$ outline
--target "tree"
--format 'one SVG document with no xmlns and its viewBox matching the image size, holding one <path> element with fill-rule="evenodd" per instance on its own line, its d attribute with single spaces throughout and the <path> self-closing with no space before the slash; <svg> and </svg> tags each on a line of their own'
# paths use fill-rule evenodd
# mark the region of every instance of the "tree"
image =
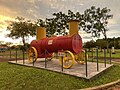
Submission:
<svg viewBox="0 0 120 90">
<path fill-rule="evenodd" d="M 18 17 L 15 19 L 16 20 L 12 22 L 7 28 L 8 31 L 9 29 L 10 33 L 11 34 L 7 34 L 7 36 L 12 38 L 15 39 L 22 38 L 23 45 L 25 48 L 25 37 L 30 36 L 34 36 L 35 34 L 36 25 L 34 24 L 29 20 L 24 20 L 26 19 L 22 17 Z"/>
<path fill-rule="evenodd" d="M 101 50 L 102 53 L 102 49 L 105 48 L 106 48 L 106 43 L 105 39 L 99 39 L 97 41 L 96 39 L 96 44 Z"/>
<path fill-rule="evenodd" d="M 67 24 L 68 20 L 68 16 L 64 13 L 60 12 L 56 13 L 53 13 L 54 19 L 56 23 L 56 25 L 57 31 L 56 29 L 57 35 L 60 34 L 64 34 L 62 35 L 66 34 L 66 29 L 68 29 L 68 22 Z"/>
<path fill-rule="evenodd" d="M 83 18 L 83 22 L 82 26 L 83 30 L 84 30 L 89 33 L 92 33 L 92 36 L 95 37 L 99 37 L 101 32 L 103 34 L 107 44 L 106 43 L 107 47 L 107 53 L 108 51 L 108 44 L 106 32 L 108 31 L 107 24 L 108 24 L 108 20 L 112 18 L 114 16 L 110 14 L 109 15 L 110 9 L 107 9 L 107 7 L 103 8 L 104 9 L 97 8 L 94 6 L 91 7 L 91 8 L 84 11 Z"/>
<path fill-rule="evenodd" d="M 12 42 L 6 42 L 6 45 L 9 46 L 13 44 Z"/>
<path fill-rule="evenodd" d="M 4 41 L 0 41 L 0 45 L 4 44 L 5 42 Z"/>
<path fill-rule="evenodd" d="M 48 18 L 50 19 L 46 18 L 44 22 L 42 19 L 38 19 L 36 23 L 38 25 L 36 26 L 46 27 L 46 33 L 48 37 L 49 37 L 55 34 L 58 35 L 67 33 L 65 31 L 66 24 L 68 27 L 67 23 L 68 19 L 67 21 L 67 16 L 61 12 L 57 13 L 53 13 L 54 18 L 53 16 L 53 18 Z"/>
<path fill-rule="evenodd" d="M 68 14 L 62 13 L 63 12 L 53 13 L 53 18 L 48 18 L 50 19 L 46 18 L 44 22 L 42 19 L 38 19 L 36 23 L 37 25 L 43 27 L 43 26 L 46 27 L 47 33 L 47 35 L 48 37 L 55 34 L 58 35 L 64 35 L 68 34 L 67 31 L 68 28 L 69 30 L 68 24 L 69 20 L 77 20 L 81 19 L 81 15 L 78 13 L 80 12 L 74 13 L 70 10 L 68 10 Z"/>
<path fill-rule="evenodd" d="M 37 26 L 45 27 L 46 29 L 46 33 L 47 37 L 52 37 L 50 36 L 54 35 L 55 32 L 57 32 L 57 27 L 56 20 L 53 18 L 48 19 L 46 18 L 44 22 L 42 19 L 38 19 L 36 23 Z"/>
<path fill-rule="evenodd" d="M 91 40 L 91 41 L 86 42 L 84 46 L 84 48 L 88 48 L 90 52 L 90 48 L 92 48 L 96 46 L 95 41 Z"/>
<path fill-rule="evenodd" d="M 53 15 L 56 21 L 57 27 L 58 32 L 57 30 L 57 32 L 61 34 L 66 35 L 67 34 L 66 30 L 69 29 L 68 22 L 71 20 L 76 20 L 80 21 L 81 19 L 81 14 L 78 12 L 74 13 L 70 10 L 69 9 L 67 14 L 61 12 L 55 13 Z"/>
<path fill-rule="evenodd" d="M 114 16 L 110 14 L 109 15 L 110 9 L 105 8 L 107 7 L 101 9 L 99 8 L 95 8 L 97 7 L 93 6 L 89 9 L 86 9 L 83 14 L 81 14 L 78 12 L 74 13 L 70 10 L 68 10 L 68 14 L 63 13 L 61 12 L 55 13 L 53 14 L 54 18 L 55 21 L 57 25 L 58 33 L 62 34 L 61 33 L 61 32 L 64 33 L 66 33 L 62 31 L 65 29 L 68 29 L 68 21 L 71 20 L 78 20 L 79 22 L 79 28 L 84 29 L 82 30 L 88 32 L 86 33 L 91 33 L 92 35 L 92 37 L 99 37 L 101 32 L 104 36 L 106 40 L 107 38 L 106 31 L 108 31 L 107 26 L 109 18 L 110 19 Z"/>
<path fill-rule="evenodd" d="M 103 8 L 104 9 L 97 8 L 94 6 L 93 6 L 89 9 L 87 9 L 85 10 L 83 15 L 82 16 L 83 20 L 82 21 L 82 25 L 81 25 L 83 29 L 84 30 L 89 33 L 92 33 L 92 36 L 95 37 L 99 37 L 100 36 L 100 32 L 102 32 L 103 36 L 104 34 L 105 40 L 107 38 L 106 31 L 108 31 L 107 26 L 109 18 L 110 19 L 114 16 L 109 14 L 110 10 L 111 9 L 107 9 L 107 7 Z"/>
<path fill-rule="evenodd" d="M 68 21 L 71 20 L 78 20 L 79 22 L 79 28 L 84 29 L 82 30 L 88 32 L 86 33 L 91 33 L 92 35 L 92 37 L 99 37 L 101 33 L 103 34 L 106 40 L 107 40 L 107 36 L 106 33 L 108 30 L 107 28 L 108 20 L 112 18 L 113 15 L 111 15 L 109 14 L 110 10 L 111 9 L 107 9 L 106 7 L 101 9 L 99 8 L 95 8 L 97 7 L 93 6 L 90 9 L 86 9 L 83 14 L 81 14 L 78 12 L 75 13 L 70 10 L 69 9 L 67 14 L 61 12 L 55 13 L 53 13 L 53 18 L 47 19 L 44 21 L 40 20 L 42 19 L 38 20 L 39 25 L 41 26 L 45 26 L 47 30 L 47 33 L 48 35 L 57 33 L 58 34 L 66 34 L 66 30 L 68 29 Z"/>
</svg>

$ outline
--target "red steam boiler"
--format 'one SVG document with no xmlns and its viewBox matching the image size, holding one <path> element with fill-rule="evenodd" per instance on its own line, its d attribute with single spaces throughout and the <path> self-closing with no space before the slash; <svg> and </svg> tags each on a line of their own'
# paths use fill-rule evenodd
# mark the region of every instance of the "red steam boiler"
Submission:
<svg viewBox="0 0 120 90">
<path fill-rule="evenodd" d="M 82 39 L 80 35 L 79 34 L 75 34 L 72 36 L 61 36 L 57 37 L 45 38 L 38 40 L 33 40 L 30 45 L 30 47 L 34 47 L 36 49 L 37 53 L 37 58 L 40 58 L 51 57 L 53 52 L 58 52 L 60 50 L 64 50 L 62 51 L 67 50 L 68 50 L 75 54 L 77 54 L 81 52 L 82 48 Z M 47 51 L 46 56 L 45 54 L 45 50 Z"/>
</svg>

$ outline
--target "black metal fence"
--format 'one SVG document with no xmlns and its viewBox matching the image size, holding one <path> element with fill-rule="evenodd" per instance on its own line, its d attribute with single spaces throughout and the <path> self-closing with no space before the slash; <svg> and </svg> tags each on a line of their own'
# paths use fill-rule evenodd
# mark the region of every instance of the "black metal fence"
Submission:
<svg viewBox="0 0 120 90">
<path fill-rule="evenodd" d="M 10 49 L 3 52 L 4 51 L 0 51 L 0 57 L 3 58 L 7 58 L 11 61 L 12 60 L 16 61 L 17 64 L 18 62 L 18 60 L 23 60 L 23 64 L 25 64 L 25 59 L 27 59 L 27 52 L 24 50 L 19 50 L 16 48 L 17 49 L 12 50 L 14 49 Z M 86 78 L 88 75 L 88 69 L 89 65 L 88 67 L 88 62 L 96 62 L 96 68 L 97 66 L 96 71 L 99 71 L 99 54 L 98 47 L 94 48 L 96 49 L 92 49 L 91 54 L 91 58 L 88 59 L 87 56 L 89 56 L 89 54 L 86 48 L 85 51 L 85 56 L 84 54 L 85 58 L 85 68 Z M 112 61 L 111 56 L 112 58 L 111 49 L 109 49 L 109 57 L 110 58 L 106 59 L 106 55 L 107 57 L 106 53 L 107 53 L 105 48 L 103 51 L 103 58 L 102 59 L 104 60 L 102 60 L 104 64 L 105 68 L 108 62 L 108 64 L 111 64 L 111 59 Z M 46 54 L 48 53 L 46 49 L 45 51 L 45 68 L 47 68 Z M 64 61 L 63 63 L 63 58 L 62 56 L 62 60 L 61 71 L 65 70 L 64 69 L 63 67 Z M 33 68 L 34 66 L 34 61 L 33 63 Z"/>
<path fill-rule="evenodd" d="M 101 60 L 103 64 L 104 63 L 105 69 L 108 62 L 108 64 L 111 64 L 112 57 L 111 59 L 112 56 L 111 49 L 109 49 L 109 56 L 106 55 L 107 52 L 106 49 L 104 49 L 103 54 L 103 58 L 100 60 L 98 60 L 102 57 L 99 57 L 99 53 L 98 49 L 99 51 L 98 47 L 94 48 L 95 49 L 92 48 L 91 54 L 91 58 L 87 59 L 89 58 L 87 58 L 88 52 L 85 48 L 85 66 L 86 70 L 85 68 L 86 78 L 88 75 L 88 66 L 87 62 L 89 61 L 94 62 L 96 62 L 96 71 L 99 71 L 99 67 L 100 69 L 99 64 Z M 109 59 L 106 59 L 107 58 Z"/>
<path fill-rule="evenodd" d="M 16 61 L 17 64 L 17 61 L 23 59 L 23 64 L 24 62 L 24 60 L 27 59 L 27 52 L 24 50 L 19 50 L 18 48 L 14 49 L 8 48 L 10 49 L 3 50 L 5 51 L 0 50 L 0 58 L 5 60 L 5 59 L 9 61 L 13 61 L 12 60 Z"/>
</svg>

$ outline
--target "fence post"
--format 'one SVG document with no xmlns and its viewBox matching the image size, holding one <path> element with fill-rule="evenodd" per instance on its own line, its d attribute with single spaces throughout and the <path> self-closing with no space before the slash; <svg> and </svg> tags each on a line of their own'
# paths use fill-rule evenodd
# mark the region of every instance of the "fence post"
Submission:
<svg viewBox="0 0 120 90">
<path fill-rule="evenodd" d="M 4 57 L 4 50 L 2 50 L 2 57 Z"/>
<path fill-rule="evenodd" d="M 22 50 L 23 52 L 23 64 L 25 64 L 24 59 L 24 49 Z"/>
<path fill-rule="evenodd" d="M 99 67 L 98 60 L 98 45 L 96 48 L 96 55 L 97 67 L 97 71 L 99 71 Z"/>
<path fill-rule="evenodd" d="M 104 62 L 106 68 L 106 49 L 104 47 Z"/>
<path fill-rule="evenodd" d="M 92 49 L 92 63 L 93 61 L 93 47 Z"/>
<path fill-rule="evenodd" d="M 110 65 L 111 63 L 111 48 L 110 50 Z"/>
<path fill-rule="evenodd" d="M 11 59 L 11 47 L 10 49 L 10 61 Z"/>
<path fill-rule="evenodd" d="M 46 48 L 45 51 L 45 69 L 47 67 L 46 56 Z"/>
<path fill-rule="evenodd" d="M 86 72 L 86 78 L 88 76 L 87 65 L 87 50 L 85 48 L 85 60 Z"/>
<path fill-rule="evenodd" d="M 16 64 L 17 62 L 17 47 L 16 49 Z"/>
<path fill-rule="evenodd" d="M 61 56 L 62 60 L 62 66 L 61 64 L 62 67 L 61 68 L 63 72 L 63 56 Z"/>
<path fill-rule="evenodd" d="M 2 56 L 1 51 L 0 49 L 0 56 Z"/>
<path fill-rule="evenodd" d="M 34 55 L 32 58 L 33 64 L 33 68 L 34 66 Z"/>
</svg>

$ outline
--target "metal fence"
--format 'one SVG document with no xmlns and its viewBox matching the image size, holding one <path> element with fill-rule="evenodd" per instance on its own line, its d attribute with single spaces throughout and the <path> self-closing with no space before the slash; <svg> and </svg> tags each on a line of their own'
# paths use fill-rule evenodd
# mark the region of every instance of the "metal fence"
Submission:
<svg viewBox="0 0 120 90">
<path fill-rule="evenodd" d="M 6 58 L 10 60 L 11 61 L 12 60 L 16 61 L 17 64 L 18 62 L 18 60 L 22 60 L 24 65 L 25 63 L 25 59 L 27 59 L 27 52 L 24 50 L 12 49 L 11 49 L 4 51 L 0 51 L 0 57 L 2 58 Z M 86 78 L 88 75 L 88 63 L 89 61 L 94 62 L 96 62 L 96 71 L 99 71 L 99 54 L 98 47 L 94 48 L 96 49 L 92 49 L 91 54 L 91 58 L 88 59 L 87 57 L 89 54 L 87 49 L 85 49 L 85 56 L 84 54 L 85 58 L 85 62 L 84 60 L 85 64 L 85 68 Z M 112 61 L 111 56 L 112 58 L 111 49 L 109 49 L 109 59 L 106 59 L 106 52 L 107 54 L 106 49 L 104 49 L 103 52 L 103 60 L 102 60 L 104 64 L 105 68 L 108 62 L 108 64 L 111 64 L 111 59 Z M 64 71 L 63 64 L 63 58 L 62 60 L 61 71 Z M 45 68 L 47 68 L 47 62 L 45 57 Z M 45 49 L 45 54 L 48 53 Z M 33 63 L 33 68 L 34 66 L 34 61 Z"/>
</svg>

